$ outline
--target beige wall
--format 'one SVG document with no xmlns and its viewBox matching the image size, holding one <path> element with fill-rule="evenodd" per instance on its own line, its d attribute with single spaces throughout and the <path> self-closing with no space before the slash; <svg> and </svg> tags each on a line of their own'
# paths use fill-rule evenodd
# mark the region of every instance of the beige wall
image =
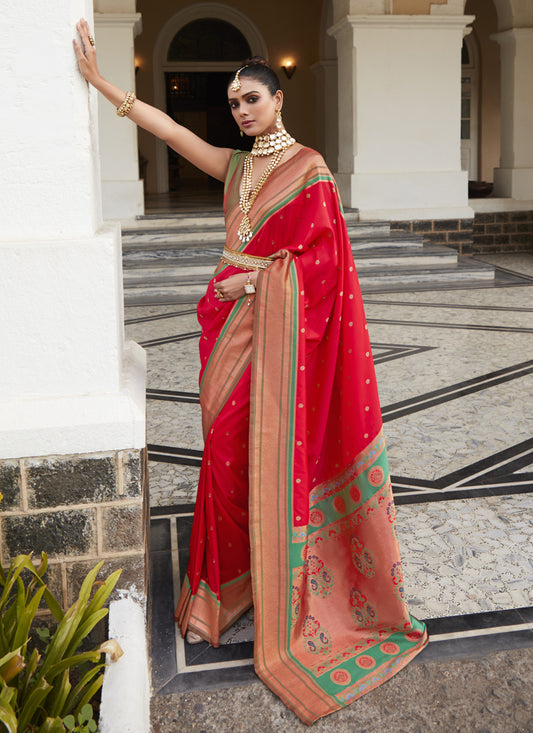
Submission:
<svg viewBox="0 0 533 733">
<path fill-rule="evenodd" d="M 498 20 L 493 0 L 467 0 L 465 14 L 477 16 L 473 26 L 473 31 L 479 51 L 479 117 L 480 121 L 479 140 L 479 175 L 481 180 L 493 181 L 494 169 L 499 166 L 500 150 L 500 51 L 498 43 L 490 39 L 490 35 L 497 32 Z"/>
<path fill-rule="evenodd" d="M 287 128 L 302 144 L 317 147 L 316 114 L 316 78 L 310 66 L 319 60 L 319 37 L 322 0 L 293 0 L 269 5 L 267 10 L 264 4 L 236 0 L 227 4 L 245 14 L 259 29 L 266 43 L 270 62 L 278 73 L 285 93 L 284 120 Z M 153 50 L 159 32 L 173 15 L 192 3 L 164 0 L 154 3 L 149 0 L 138 0 L 136 10 L 142 14 L 143 31 L 135 40 L 136 57 L 140 66 L 136 79 L 137 93 L 140 98 L 150 103 L 154 103 L 154 89 Z M 154 192 L 156 188 L 156 164 L 155 141 L 148 135 L 140 130 L 139 143 L 142 154 L 149 160 L 145 185 L 147 192 Z M 282 60 L 287 55 L 295 58 L 297 69 L 291 80 L 287 80 L 280 68 Z"/>
<path fill-rule="evenodd" d="M 446 4 L 447 0 L 393 0 L 393 14 L 430 14 L 430 5 L 442 4 Z"/>
</svg>

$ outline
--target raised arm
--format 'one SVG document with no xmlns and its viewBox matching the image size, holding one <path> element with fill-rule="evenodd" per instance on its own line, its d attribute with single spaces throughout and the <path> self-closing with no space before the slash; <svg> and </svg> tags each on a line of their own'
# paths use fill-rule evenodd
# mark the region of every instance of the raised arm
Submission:
<svg viewBox="0 0 533 733">
<path fill-rule="evenodd" d="M 164 141 L 180 155 L 184 157 L 201 170 L 219 180 L 224 181 L 232 152 L 231 148 L 222 148 L 211 145 L 186 128 L 178 124 L 162 111 L 137 99 L 128 115 L 129 119 Z M 127 93 L 102 77 L 98 70 L 95 47 L 90 43 L 91 34 L 88 22 L 82 19 L 76 24 L 81 41 L 73 40 L 74 47 L 80 70 L 84 78 L 100 92 L 117 108 L 123 103 Z"/>
</svg>

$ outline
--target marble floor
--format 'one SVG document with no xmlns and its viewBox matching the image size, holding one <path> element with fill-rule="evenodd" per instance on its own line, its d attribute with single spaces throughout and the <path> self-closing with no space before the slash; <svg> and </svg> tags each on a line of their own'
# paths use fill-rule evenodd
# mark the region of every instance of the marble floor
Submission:
<svg viewBox="0 0 533 733">
<path fill-rule="evenodd" d="M 419 659 L 472 658 L 492 651 L 533 646 L 533 332 L 533 254 L 484 257 L 498 267 L 524 276 L 517 286 L 371 294 L 364 298 L 377 372 L 397 508 L 398 533 L 403 559 L 407 601 L 414 614 L 427 621 L 432 640 Z M 150 463 L 153 649 L 153 688 L 158 694 L 236 684 L 252 678 L 253 612 L 249 613 L 224 636 L 225 644 L 215 651 L 206 644 L 190 647 L 176 634 L 171 615 L 184 569 L 202 447 L 198 393 L 198 326 L 193 305 L 126 307 L 126 335 L 146 347 L 148 359 L 148 435 Z"/>
</svg>

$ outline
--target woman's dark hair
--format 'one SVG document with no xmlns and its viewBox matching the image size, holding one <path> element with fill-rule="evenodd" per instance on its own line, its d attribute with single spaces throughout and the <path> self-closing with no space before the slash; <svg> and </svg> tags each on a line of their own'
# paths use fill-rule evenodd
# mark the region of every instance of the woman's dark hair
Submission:
<svg viewBox="0 0 533 733">
<path fill-rule="evenodd" d="M 272 96 L 281 88 L 279 80 L 277 75 L 265 59 L 258 55 L 243 62 L 240 68 L 239 78 L 245 77 L 254 79 L 265 85 L 268 89 Z M 228 83 L 228 87 L 233 80 L 235 75 L 234 73 Z"/>
</svg>

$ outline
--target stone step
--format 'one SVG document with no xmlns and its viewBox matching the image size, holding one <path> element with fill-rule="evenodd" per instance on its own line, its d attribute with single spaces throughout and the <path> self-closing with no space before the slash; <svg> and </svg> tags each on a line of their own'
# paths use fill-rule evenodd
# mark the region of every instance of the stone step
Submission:
<svg viewBox="0 0 533 733">
<path fill-rule="evenodd" d="M 388 234 L 370 233 L 363 235 L 353 235 L 348 228 L 353 252 L 377 248 L 392 248 L 400 246 L 417 247 L 422 248 L 424 243 L 422 235 L 415 234 L 398 231 L 393 231 Z"/>
<path fill-rule="evenodd" d="M 192 216 L 182 215 L 178 218 L 164 219 L 136 220 L 132 222 L 122 222 L 122 233 L 123 251 L 133 251 L 149 247 L 158 246 L 162 248 L 167 248 L 177 245 L 195 246 L 210 243 L 223 245 L 225 241 L 225 228 L 223 216 L 209 215 L 203 216 Z M 390 232 L 390 225 L 386 222 L 358 222 L 357 212 L 347 212 L 350 238 L 361 238 L 369 236 L 387 236 Z"/>
<path fill-rule="evenodd" d="M 434 288 L 485 285 L 494 279 L 494 268 L 484 263 L 462 260 L 454 264 L 410 267 L 383 265 L 366 269 L 358 267 L 359 281 L 363 292 L 385 292 L 389 291 L 425 289 L 429 286 Z M 211 274 L 196 273 L 191 279 L 184 275 L 179 280 L 172 283 L 160 282 L 151 284 L 130 281 L 125 290 L 125 305 L 134 305 L 172 303 L 196 303 L 204 293 Z"/>
<path fill-rule="evenodd" d="M 194 211 L 170 215 L 166 214 L 162 216 L 154 215 L 147 215 L 128 220 L 121 221 L 122 234 L 131 234 L 144 232 L 171 231 L 181 231 L 185 229 L 198 229 L 205 228 L 224 229 L 225 223 L 222 209 L 216 209 L 211 211 Z M 387 226 L 390 230 L 390 225 L 386 222 L 359 222 L 359 215 L 356 209 L 346 209 L 343 214 L 348 226 L 360 224 L 363 228 L 375 224 Z"/>
<path fill-rule="evenodd" d="M 373 287 L 385 288 L 392 285 L 412 286 L 418 283 L 431 283 L 437 286 L 444 283 L 467 283 L 472 281 L 485 283 L 494 279 L 494 268 L 483 263 L 466 260 L 462 260 L 453 264 L 425 267 L 387 267 L 384 271 L 382 268 L 376 269 L 370 268 L 362 273 L 359 270 L 359 278 L 361 285 L 367 288 Z"/>
<path fill-rule="evenodd" d="M 210 278 L 219 260 L 220 252 L 216 251 L 209 255 L 183 256 L 182 252 L 178 256 L 173 252 L 157 252 L 157 257 L 126 258 L 123 273 L 125 286 L 141 283 L 167 283 L 178 282 L 185 278 L 190 281 L 193 277 Z M 457 260 L 457 253 L 452 249 L 431 245 L 421 247 L 396 244 L 385 247 L 354 251 L 354 257 L 358 272 L 379 267 L 404 266 L 425 266 L 449 264 L 453 265 Z"/>
<path fill-rule="evenodd" d="M 136 257 L 134 253 L 140 258 L 144 252 L 149 260 L 152 256 L 165 258 L 164 252 L 169 252 L 170 257 L 174 251 L 176 257 L 191 256 L 195 253 L 202 255 L 208 250 L 211 255 L 215 250 L 221 251 L 225 243 L 225 230 L 213 230 L 189 230 L 174 233 L 170 232 L 160 232 L 148 235 L 144 234 L 123 235 L 122 246 L 125 265 L 128 260 L 134 261 Z M 402 232 L 389 232 L 387 224 L 382 227 L 360 227 L 350 226 L 348 230 L 353 250 L 362 250 L 377 247 L 388 247 L 398 244 L 422 247 L 423 239 L 421 235 Z"/>
<path fill-rule="evenodd" d="M 353 251 L 355 261 L 358 273 L 372 269 L 382 267 L 424 267 L 453 265 L 457 264 L 457 252 L 449 248 L 429 245 L 423 246 L 407 246 L 391 245 L 383 248 L 376 247 L 366 250 L 357 250 Z"/>
</svg>

